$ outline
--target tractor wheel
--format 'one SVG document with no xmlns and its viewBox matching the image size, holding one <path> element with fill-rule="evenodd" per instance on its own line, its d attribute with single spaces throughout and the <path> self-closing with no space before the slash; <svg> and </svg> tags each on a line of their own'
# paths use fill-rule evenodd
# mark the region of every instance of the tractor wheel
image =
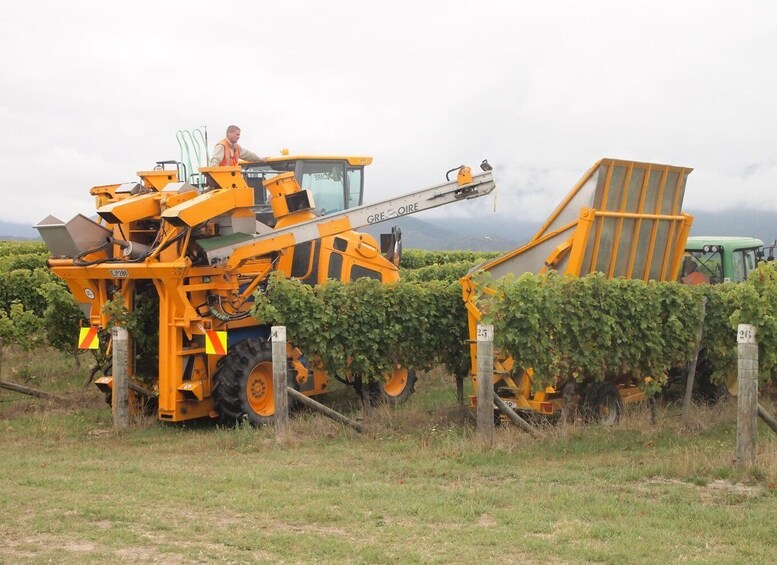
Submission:
<svg viewBox="0 0 777 565">
<path fill-rule="evenodd" d="M 610 426 L 616 424 L 620 419 L 624 408 L 622 399 L 616 387 L 611 383 L 605 382 L 590 385 L 586 395 L 586 404 L 588 409 L 588 413 L 592 416 L 593 420 L 605 426 Z"/>
<path fill-rule="evenodd" d="M 415 391 L 415 385 L 417 378 L 415 371 L 401 366 L 396 366 L 391 372 L 387 372 L 380 381 L 374 381 L 369 383 L 370 402 L 374 404 L 383 403 L 393 405 L 397 405 L 406 402 Z M 362 390 L 362 383 L 360 379 L 357 379 L 354 384 L 354 389 L 361 398 Z"/>
<path fill-rule="evenodd" d="M 248 339 L 237 344 L 228 353 L 214 377 L 213 394 L 215 408 L 222 422 L 232 426 L 246 418 L 253 425 L 258 426 L 272 423 L 275 410 L 273 388 L 273 372 L 271 343 L 255 339 Z M 293 370 L 289 364 L 288 371 Z"/>
</svg>

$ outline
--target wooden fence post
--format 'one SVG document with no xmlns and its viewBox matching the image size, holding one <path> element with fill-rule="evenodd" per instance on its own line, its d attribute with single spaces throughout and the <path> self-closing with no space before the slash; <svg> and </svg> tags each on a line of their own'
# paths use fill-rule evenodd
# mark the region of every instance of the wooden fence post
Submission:
<svg viewBox="0 0 777 565">
<path fill-rule="evenodd" d="M 699 351 L 700 352 L 704 321 L 706 313 L 707 296 L 703 296 L 701 300 L 701 315 L 697 329 L 696 340 L 696 344 L 691 364 L 688 371 L 685 395 L 682 408 L 682 422 L 686 423 L 691 402 L 696 370 L 698 362 Z"/>
<path fill-rule="evenodd" d="M 114 326 L 112 332 L 112 377 L 113 381 L 112 392 L 112 403 L 114 428 L 120 430 L 128 428 L 130 423 L 129 412 L 129 385 L 128 381 L 129 359 L 129 339 L 127 330 L 119 326 Z"/>
<path fill-rule="evenodd" d="M 313 409 L 317 410 L 326 416 L 336 421 L 349 425 L 357 431 L 361 433 L 366 431 L 366 427 L 360 423 L 350 419 L 339 413 L 306 396 L 300 392 L 290 387 L 287 387 L 287 391 L 290 396 L 300 403 Z"/>
<path fill-rule="evenodd" d="M 455 375 L 456 387 L 456 396 L 457 402 L 460 407 L 464 406 L 464 375 L 458 373 Z"/>
<path fill-rule="evenodd" d="M 757 408 L 758 410 L 758 415 L 768 426 L 771 430 L 777 433 L 777 419 L 764 409 L 759 403 Z"/>
<path fill-rule="evenodd" d="M 736 457 L 737 467 L 741 470 L 745 470 L 755 465 L 756 449 L 757 418 L 758 360 L 758 347 L 756 339 L 756 328 L 748 324 L 739 324 L 737 333 L 738 351 L 738 403 Z"/>
<path fill-rule="evenodd" d="M 562 396 L 563 406 L 561 418 L 562 424 L 565 428 L 573 423 L 574 419 L 572 411 L 574 395 L 577 384 L 573 378 L 563 385 L 562 390 Z"/>
<path fill-rule="evenodd" d="M 493 325 L 477 324 L 477 366 L 478 370 L 477 379 L 477 424 L 478 434 L 481 439 L 489 444 L 493 443 L 494 429 L 494 398 L 493 375 Z"/>
<path fill-rule="evenodd" d="M 51 400 L 55 400 L 61 402 L 65 402 L 65 399 L 56 395 L 47 392 L 22 385 L 17 384 L 0 380 L 0 388 L 11 390 L 17 392 L 31 396 Z"/>
<path fill-rule="evenodd" d="M 498 409 L 510 419 L 513 423 L 532 435 L 536 435 L 536 430 L 514 410 L 509 406 L 497 395 L 493 395 L 493 400 Z"/>
<path fill-rule="evenodd" d="M 271 330 L 272 348 L 273 379 L 274 419 L 275 434 L 277 440 L 282 440 L 286 439 L 288 432 L 288 404 L 287 381 L 286 326 L 272 326 Z"/>
</svg>

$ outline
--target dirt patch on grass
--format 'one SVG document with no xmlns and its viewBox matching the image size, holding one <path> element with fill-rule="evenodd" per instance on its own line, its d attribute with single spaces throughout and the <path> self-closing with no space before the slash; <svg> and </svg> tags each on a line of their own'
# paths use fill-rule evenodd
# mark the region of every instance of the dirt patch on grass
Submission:
<svg viewBox="0 0 777 565">
<path fill-rule="evenodd" d="M 98 546 L 91 542 L 60 538 L 56 536 L 40 534 L 10 538 L 4 538 L 0 543 L 0 553 L 3 557 L 3 562 L 13 563 L 28 559 L 47 555 L 52 552 L 52 548 L 56 548 L 56 552 L 61 556 L 62 552 L 82 554 L 91 553 L 97 550 Z"/>
<path fill-rule="evenodd" d="M 486 513 L 484 513 L 479 516 L 478 521 L 478 525 L 484 527 L 490 527 L 495 526 L 497 522 L 496 522 L 495 518 L 490 515 Z"/>
<path fill-rule="evenodd" d="M 138 563 L 158 563 L 173 564 L 192 563 L 191 559 L 182 555 L 166 551 L 162 551 L 153 547 L 144 547 L 136 547 L 117 550 L 114 554 L 122 561 Z"/>
<path fill-rule="evenodd" d="M 701 501 L 705 502 L 718 503 L 722 502 L 729 504 L 738 500 L 740 501 L 757 498 L 764 495 L 767 491 L 762 485 L 751 485 L 723 480 L 715 480 L 708 482 L 704 481 L 672 479 L 663 477 L 652 477 L 645 483 L 648 485 L 663 485 L 675 487 L 684 487 L 690 489 L 697 488 Z"/>
<path fill-rule="evenodd" d="M 704 487 L 707 492 L 711 494 L 719 493 L 732 494 L 746 498 L 756 498 L 762 496 L 767 491 L 760 485 L 748 485 L 740 483 L 733 483 L 723 480 L 716 480 L 709 483 Z"/>
</svg>

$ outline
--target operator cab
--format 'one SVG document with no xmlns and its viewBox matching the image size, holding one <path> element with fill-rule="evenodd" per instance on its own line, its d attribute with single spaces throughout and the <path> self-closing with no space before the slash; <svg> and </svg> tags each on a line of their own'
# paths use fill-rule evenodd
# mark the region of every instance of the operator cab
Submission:
<svg viewBox="0 0 777 565">
<path fill-rule="evenodd" d="M 362 205 L 364 180 L 364 167 L 372 162 L 372 157 L 300 156 L 283 155 L 278 157 L 270 157 L 263 163 L 242 163 L 243 173 L 246 183 L 254 189 L 257 220 L 271 227 L 275 225 L 275 219 L 271 211 L 267 192 L 262 182 L 284 172 L 293 172 L 297 181 L 302 189 L 311 191 L 317 216 L 330 214 Z"/>
</svg>

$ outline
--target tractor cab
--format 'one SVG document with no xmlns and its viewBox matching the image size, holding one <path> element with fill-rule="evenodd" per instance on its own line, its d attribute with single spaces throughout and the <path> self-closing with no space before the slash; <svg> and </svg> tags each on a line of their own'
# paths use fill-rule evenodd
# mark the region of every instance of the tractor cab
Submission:
<svg viewBox="0 0 777 565">
<path fill-rule="evenodd" d="M 254 189 L 256 211 L 258 220 L 272 227 L 275 221 L 269 204 L 269 196 L 263 185 L 264 181 L 281 173 L 293 172 L 300 187 L 311 192 L 316 214 L 320 216 L 352 208 L 362 205 L 364 181 L 364 167 L 372 162 L 372 157 L 312 156 L 297 156 L 283 155 L 276 157 L 271 157 L 262 163 L 241 163 L 246 183 Z"/>
<path fill-rule="evenodd" d="M 759 239 L 748 237 L 715 237 L 696 236 L 687 238 L 684 261 L 679 277 L 681 281 L 691 273 L 698 273 L 707 278 L 710 285 L 725 282 L 741 282 L 745 280 L 750 272 L 756 268 L 759 250 L 763 247 L 763 242 Z"/>
</svg>

